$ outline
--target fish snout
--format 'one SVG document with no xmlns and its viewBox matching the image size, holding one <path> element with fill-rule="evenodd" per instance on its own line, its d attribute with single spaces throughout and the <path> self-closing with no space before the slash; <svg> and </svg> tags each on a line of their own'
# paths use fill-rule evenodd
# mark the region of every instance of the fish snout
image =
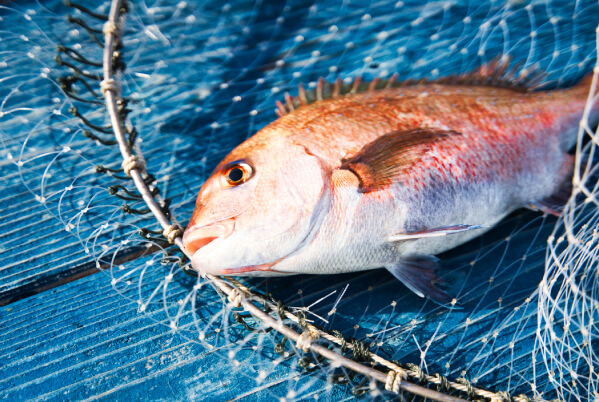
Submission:
<svg viewBox="0 0 599 402">
<path fill-rule="evenodd" d="M 194 225 L 186 229 L 182 240 L 183 242 L 184 250 L 189 256 L 193 256 L 198 250 L 204 247 L 213 241 L 219 238 L 228 236 L 232 230 L 232 225 L 228 222 L 219 222 L 219 223 L 200 226 L 202 225 Z"/>
</svg>

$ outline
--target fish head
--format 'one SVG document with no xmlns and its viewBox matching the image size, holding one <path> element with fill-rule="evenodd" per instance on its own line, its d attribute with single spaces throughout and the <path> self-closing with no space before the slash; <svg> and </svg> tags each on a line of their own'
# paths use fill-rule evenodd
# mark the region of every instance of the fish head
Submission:
<svg viewBox="0 0 599 402">
<path fill-rule="evenodd" d="M 326 192 L 326 169 L 320 159 L 302 146 L 294 143 L 287 137 L 272 137 L 267 141 L 258 141 L 260 137 L 254 136 L 231 152 L 216 168 L 199 192 L 194 212 L 183 237 L 184 251 L 190 256 L 193 268 L 203 274 L 261 276 L 281 275 L 275 268 L 276 264 L 304 247 L 315 229 L 322 210 Z"/>
</svg>

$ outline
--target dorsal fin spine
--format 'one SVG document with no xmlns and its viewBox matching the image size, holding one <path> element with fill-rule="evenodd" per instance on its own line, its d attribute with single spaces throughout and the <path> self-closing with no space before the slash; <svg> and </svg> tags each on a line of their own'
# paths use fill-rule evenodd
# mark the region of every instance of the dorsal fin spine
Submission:
<svg viewBox="0 0 599 402">
<path fill-rule="evenodd" d="M 381 79 L 379 77 L 375 77 L 370 83 L 368 87 L 368 91 L 372 91 L 376 89 L 377 85 L 380 83 Z"/>
<path fill-rule="evenodd" d="M 301 105 L 305 106 L 306 105 L 308 104 L 307 97 L 307 95 L 304 87 L 303 84 L 300 84 L 298 94 Z"/>
<path fill-rule="evenodd" d="M 285 105 L 283 105 L 281 101 L 277 100 L 276 103 L 277 108 L 276 112 L 279 117 L 283 116 L 289 113 L 287 110 Z"/>
<path fill-rule="evenodd" d="M 385 88 L 391 88 L 395 83 L 396 82 L 399 75 L 398 73 L 394 73 L 391 77 L 387 82 L 385 86 Z"/>
<path fill-rule="evenodd" d="M 317 101 L 321 101 L 324 99 L 323 94 L 324 87 L 325 81 L 323 77 L 320 77 L 317 84 L 316 91 L 316 97 Z"/>
<path fill-rule="evenodd" d="M 350 93 L 354 94 L 357 93 L 361 83 L 363 77 L 359 76 L 354 79 L 350 92 Z"/>
<path fill-rule="evenodd" d="M 335 97 L 339 96 L 340 94 L 342 83 L 342 82 L 341 78 L 338 77 L 335 82 L 332 96 Z"/>
<path fill-rule="evenodd" d="M 291 113 L 292 112 L 296 109 L 295 108 L 293 104 L 293 100 L 289 93 L 287 91 L 285 94 L 285 99 L 287 107 Z"/>
</svg>

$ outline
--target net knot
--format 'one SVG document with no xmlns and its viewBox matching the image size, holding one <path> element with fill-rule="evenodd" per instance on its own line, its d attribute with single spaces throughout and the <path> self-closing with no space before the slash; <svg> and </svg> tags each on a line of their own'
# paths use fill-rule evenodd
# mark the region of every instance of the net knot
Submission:
<svg viewBox="0 0 599 402">
<path fill-rule="evenodd" d="M 119 88 L 119 87 L 117 83 L 114 78 L 108 78 L 110 79 L 105 79 L 101 81 L 100 85 L 101 91 L 104 95 L 107 91 L 110 91 L 117 95 Z"/>
<path fill-rule="evenodd" d="M 312 343 L 317 340 L 320 336 L 317 331 L 309 330 L 304 330 L 300 335 L 296 343 L 297 348 L 303 350 L 304 352 L 308 352 Z"/>
<path fill-rule="evenodd" d="M 173 224 L 168 227 L 169 228 L 164 229 L 163 234 L 164 237 L 168 240 L 170 244 L 173 244 L 176 238 L 181 237 L 183 234 L 183 230 L 181 226 L 177 224 Z"/>
<path fill-rule="evenodd" d="M 364 341 L 360 341 L 356 339 L 350 338 L 351 340 L 350 342 L 353 354 L 355 359 L 359 361 L 367 361 L 370 359 L 370 355 L 368 347 Z"/>
<path fill-rule="evenodd" d="M 441 392 L 446 391 L 450 389 L 450 385 L 448 379 L 440 374 L 436 373 L 435 377 L 437 381 L 437 390 Z"/>
<path fill-rule="evenodd" d="M 335 337 L 338 338 L 341 349 L 342 354 L 343 353 L 347 352 L 348 349 L 346 340 L 341 332 L 337 330 L 334 330 L 332 331 Z"/>
<path fill-rule="evenodd" d="M 232 289 L 230 293 L 227 298 L 228 298 L 229 302 L 233 304 L 234 307 L 238 308 L 242 305 L 241 304 L 243 297 L 242 293 L 236 288 L 232 288 Z"/>
<path fill-rule="evenodd" d="M 412 363 L 408 363 L 407 365 L 410 370 L 415 373 L 415 375 L 420 383 L 423 383 L 427 381 L 425 374 L 421 368 L 417 365 Z"/>
<path fill-rule="evenodd" d="M 391 391 L 395 393 L 399 393 L 400 387 L 402 381 L 407 379 L 407 374 L 402 368 L 398 368 L 394 370 L 390 370 L 387 374 L 387 377 L 385 383 L 385 390 Z"/>
<path fill-rule="evenodd" d="M 458 378 L 456 381 L 461 384 L 465 385 L 465 389 L 464 391 L 467 395 L 469 399 L 473 399 L 475 395 L 475 391 L 470 381 L 465 378 Z"/>
<path fill-rule="evenodd" d="M 140 160 L 137 156 L 133 155 L 131 155 L 124 159 L 122 163 L 122 167 L 124 172 L 127 176 L 131 176 L 130 172 L 134 169 L 138 170 L 140 173 L 145 170 L 145 165 L 142 160 Z"/>
<path fill-rule="evenodd" d="M 116 35 L 118 31 L 118 26 L 112 21 L 108 21 L 104 23 L 102 32 L 103 32 L 104 35 L 112 34 L 110 35 Z"/>
<path fill-rule="evenodd" d="M 504 391 L 500 391 L 495 394 L 491 396 L 487 397 L 490 401 L 491 402 L 499 402 L 510 401 L 514 401 L 514 399 L 510 396 L 508 392 Z"/>
<path fill-rule="evenodd" d="M 277 304 L 277 312 L 279 316 L 279 317 L 282 321 L 285 320 L 286 313 L 285 311 L 285 307 L 281 301 L 278 301 Z"/>
<path fill-rule="evenodd" d="M 298 311 L 300 312 L 297 312 L 298 324 L 302 329 L 305 329 L 307 326 L 306 318 L 304 313 L 302 311 Z"/>
</svg>

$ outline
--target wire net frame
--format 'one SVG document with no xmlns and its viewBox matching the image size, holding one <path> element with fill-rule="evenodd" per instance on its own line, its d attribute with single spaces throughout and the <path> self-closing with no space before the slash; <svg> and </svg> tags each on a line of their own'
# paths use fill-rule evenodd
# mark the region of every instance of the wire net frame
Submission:
<svg viewBox="0 0 599 402">
<path fill-rule="evenodd" d="M 385 389 L 397 393 L 402 391 L 437 401 L 462 401 L 463 399 L 416 384 L 416 382 L 437 385 L 438 389 L 461 392 L 471 399 L 483 398 L 492 401 L 510 400 L 520 402 L 531 401 L 527 395 L 512 396 L 502 392 L 493 392 L 473 386 L 468 380 L 462 378 L 452 381 L 438 374 L 428 375 L 415 365 L 403 367 L 367 350 L 364 353 L 373 366 L 385 367 L 387 371 L 379 370 L 344 356 L 318 343 L 319 338 L 349 349 L 355 349 L 357 345 L 349 343 L 338 333 L 334 335 L 308 323 L 299 316 L 253 292 L 248 288 L 232 278 L 223 278 L 211 275 L 203 275 L 217 291 L 224 293 L 231 304 L 248 312 L 267 327 L 275 330 L 296 343 L 297 349 L 316 354 L 330 361 L 333 366 L 346 368 L 371 379 L 370 389 L 376 388 L 376 382 L 384 384 Z M 145 164 L 139 148 L 133 149 L 125 138 L 125 122 L 117 110 L 122 102 L 122 89 L 116 65 L 116 44 L 121 40 L 125 18 L 124 0 L 111 0 L 110 14 L 103 27 L 104 45 L 102 66 L 103 76 L 101 87 L 113 132 L 123 159 L 122 166 L 125 173 L 130 176 L 144 201 L 162 228 L 164 237 L 184 253 L 181 237 L 184 230 L 174 219 L 167 217 L 144 180 Z M 582 140 L 587 132 L 591 132 L 588 121 L 592 106 L 597 96 L 595 89 L 599 74 L 599 68 L 594 67 L 593 82 L 583 117 L 579 130 L 577 150 L 577 165 L 574 178 L 574 194 L 583 193 L 598 203 L 584 186 L 580 174 L 581 168 Z M 566 276 L 570 267 L 562 263 L 565 253 L 558 254 L 555 247 L 564 239 L 551 236 L 549 240 L 548 263 L 553 268 L 557 267 L 558 273 Z M 551 288 L 555 281 L 549 269 L 539 287 L 541 302 L 547 303 L 552 299 Z M 567 208 L 563 219 L 573 221 L 575 208 Z M 566 235 L 569 242 L 580 245 L 574 233 L 567 231 Z M 283 319 L 290 320 L 301 328 L 301 333 L 284 323 Z M 596 137 L 592 137 L 591 146 L 594 150 Z M 263 310 L 259 305 L 266 306 L 271 313 Z M 539 322 L 549 318 L 541 316 Z M 536 336 L 542 337 L 539 331 Z"/>
</svg>

